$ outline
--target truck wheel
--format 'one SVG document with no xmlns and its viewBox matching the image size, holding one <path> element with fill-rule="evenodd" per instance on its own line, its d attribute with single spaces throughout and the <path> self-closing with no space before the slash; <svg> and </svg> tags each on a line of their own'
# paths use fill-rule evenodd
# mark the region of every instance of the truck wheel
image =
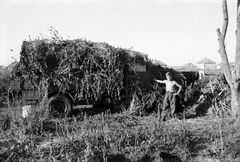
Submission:
<svg viewBox="0 0 240 162">
<path fill-rule="evenodd" d="M 55 95 L 49 98 L 51 99 L 48 100 L 48 104 L 49 110 L 52 116 L 54 117 L 58 117 L 63 118 L 61 117 L 66 117 L 70 116 L 73 108 L 73 105 L 71 100 L 68 96 L 64 95 Z"/>
</svg>

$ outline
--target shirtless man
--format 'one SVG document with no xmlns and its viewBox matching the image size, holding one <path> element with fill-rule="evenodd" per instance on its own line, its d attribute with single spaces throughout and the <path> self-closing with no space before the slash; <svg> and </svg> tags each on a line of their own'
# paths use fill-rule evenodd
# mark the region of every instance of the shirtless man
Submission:
<svg viewBox="0 0 240 162">
<path fill-rule="evenodd" d="M 182 86 L 176 82 L 177 81 L 172 80 L 172 74 L 169 72 L 167 72 L 166 75 L 167 80 L 157 80 L 155 79 L 156 82 L 161 83 L 165 83 L 166 87 L 166 92 L 165 97 L 163 103 L 162 111 L 161 120 L 164 120 L 165 118 L 167 106 L 170 104 L 171 111 L 171 115 L 173 118 L 176 108 L 176 94 L 177 96 L 180 92 L 182 88 Z M 174 86 L 177 86 L 179 88 L 177 92 L 175 90 Z"/>
</svg>

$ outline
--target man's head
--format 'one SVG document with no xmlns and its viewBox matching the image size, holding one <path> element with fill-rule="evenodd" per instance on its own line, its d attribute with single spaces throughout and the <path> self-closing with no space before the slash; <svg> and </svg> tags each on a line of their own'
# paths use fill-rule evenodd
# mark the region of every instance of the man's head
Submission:
<svg viewBox="0 0 240 162">
<path fill-rule="evenodd" d="M 172 74 L 169 72 L 167 72 L 166 75 L 167 80 L 171 80 L 172 78 Z"/>
</svg>

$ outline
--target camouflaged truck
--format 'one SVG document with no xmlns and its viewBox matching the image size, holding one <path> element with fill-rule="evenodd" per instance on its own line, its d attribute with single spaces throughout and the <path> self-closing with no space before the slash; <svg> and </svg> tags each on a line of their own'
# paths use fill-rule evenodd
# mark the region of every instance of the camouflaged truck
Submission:
<svg viewBox="0 0 240 162">
<path fill-rule="evenodd" d="M 125 76 L 129 75 L 134 74 L 135 78 L 135 84 L 139 88 L 143 88 L 147 89 L 147 93 L 151 92 L 152 87 L 155 83 L 153 78 L 160 79 L 164 79 L 165 73 L 168 71 L 174 72 L 173 69 L 166 68 L 157 63 L 154 63 L 144 55 L 138 52 L 136 58 L 136 51 L 132 52 L 131 50 L 123 50 L 134 58 L 134 63 L 130 66 L 124 66 L 123 72 L 123 76 L 122 80 L 124 89 L 120 91 L 121 98 L 120 100 L 112 97 L 107 93 L 101 93 L 101 95 L 97 101 L 92 99 L 90 96 L 87 100 L 77 96 L 82 92 L 80 91 L 76 91 L 75 88 L 76 86 L 67 82 L 64 85 L 64 91 L 61 86 L 56 84 L 50 80 L 49 83 L 50 83 L 47 90 L 45 90 L 47 98 L 47 107 L 51 113 L 61 117 L 69 116 L 74 108 L 82 107 L 92 105 L 98 107 L 108 108 L 112 108 L 116 105 L 122 104 L 124 102 L 129 103 L 129 99 L 131 101 L 132 94 L 125 91 L 125 89 L 129 88 L 128 81 L 130 80 Z M 29 75 L 29 71 L 33 71 L 30 65 L 27 71 L 26 69 L 24 72 L 16 70 L 14 73 L 14 77 L 11 79 L 9 91 L 9 101 L 21 100 L 22 105 L 33 105 L 37 104 L 41 101 L 42 97 L 42 89 L 38 87 L 42 83 L 43 77 L 41 72 L 37 72 L 34 74 L 35 82 L 32 82 L 31 75 Z M 43 63 L 46 63 L 48 69 L 53 69 L 58 66 L 53 66 L 54 62 L 56 61 L 54 57 L 46 57 L 51 56 L 53 52 L 58 54 L 63 50 L 64 50 L 71 45 L 75 47 L 78 42 L 80 47 L 87 43 L 82 41 L 68 42 L 64 42 L 60 45 L 55 43 L 47 43 L 43 41 L 39 42 L 41 43 L 43 42 L 44 48 L 39 45 L 32 51 L 26 50 L 27 46 L 23 44 L 21 53 L 20 62 L 23 65 L 31 64 L 30 60 L 27 60 L 26 56 L 30 56 L 31 59 L 40 55 L 44 55 L 39 59 L 46 58 Z M 107 53 L 110 49 L 117 50 L 116 48 L 109 48 L 110 45 L 95 43 L 95 44 L 86 42 L 90 45 L 87 52 L 93 48 Z M 175 78 L 180 84 L 184 84 L 183 78 L 175 71 L 177 77 Z M 83 77 L 85 73 L 76 73 L 76 77 Z M 29 44 L 29 48 L 33 48 L 33 44 L 31 41 Z M 125 71 L 132 71 L 131 73 L 125 74 Z M 71 53 L 68 54 L 66 58 L 70 57 Z M 34 67 L 34 70 L 38 70 L 38 67 Z M 51 48 L 46 48 L 47 44 Z M 21 56 L 24 54 L 25 58 Z M 75 72 L 69 71 L 73 74 Z M 56 72 L 55 75 L 59 75 Z M 104 49 L 108 48 L 107 50 Z"/>
</svg>

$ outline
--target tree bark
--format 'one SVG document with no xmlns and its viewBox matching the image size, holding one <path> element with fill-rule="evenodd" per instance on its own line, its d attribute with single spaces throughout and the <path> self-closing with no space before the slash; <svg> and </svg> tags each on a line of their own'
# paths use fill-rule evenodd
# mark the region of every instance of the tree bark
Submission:
<svg viewBox="0 0 240 162">
<path fill-rule="evenodd" d="M 219 44 L 220 49 L 219 50 L 223 65 L 223 69 L 225 77 L 230 87 L 231 91 L 231 102 L 232 116 L 236 118 L 238 117 L 240 105 L 240 86 L 239 82 L 240 70 L 240 12 L 239 8 L 240 4 L 240 0 L 238 0 L 237 7 L 237 22 L 236 41 L 236 48 L 235 59 L 234 70 L 233 68 L 231 73 L 231 71 L 229 63 L 225 46 L 225 37 L 227 32 L 228 22 L 228 17 L 227 2 L 226 0 L 222 0 L 223 16 L 224 19 L 223 24 L 222 33 L 218 27 L 217 31 Z"/>
<path fill-rule="evenodd" d="M 239 113 L 238 110 L 239 112 L 239 107 L 238 94 L 237 90 L 234 88 L 232 89 L 231 87 L 231 101 L 232 115 L 233 117 L 237 118 Z"/>
<path fill-rule="evenodd" d="M 240 76 L 240 0 L 238 0 L 237 5 L 237 23 L 236 40 L 236 48 L 235 57 L 234 70 L 232 74 L 233 74 L 233 77 L 234 89 L 230 92 L 233 93 L 232 98 L 232 107 L 233 113 L 237 116 L 239 115 L 240 103 L 240 84 L 239 80 Z"/>
<path fill-rule="evenodd" d="M 235 65 L 236 75 L 239 79 L 240 73 L 240 0 L 238 0 L 237 7 L 237 23 L 236 38 L 236 45 L 235 60 Z"/>
<path fill-rule="evenodd" d="M 224 74 L 227 81 L 231 88 L 233 86 L 231 73 L 230 68 L 230 67 L 226 50 L 225 45 L 225 37 L 227 32 L 228 22 L 228 15 L 227 4 L 226 0 L 224 0 L 222 1 L 223 15 L 224 20 L 223 23 L 222 32 L 221 34 L 219 27 L 217 30 L 219 45 L 220 48 L 219 51 L 222 61 Z"/>
</svg>

